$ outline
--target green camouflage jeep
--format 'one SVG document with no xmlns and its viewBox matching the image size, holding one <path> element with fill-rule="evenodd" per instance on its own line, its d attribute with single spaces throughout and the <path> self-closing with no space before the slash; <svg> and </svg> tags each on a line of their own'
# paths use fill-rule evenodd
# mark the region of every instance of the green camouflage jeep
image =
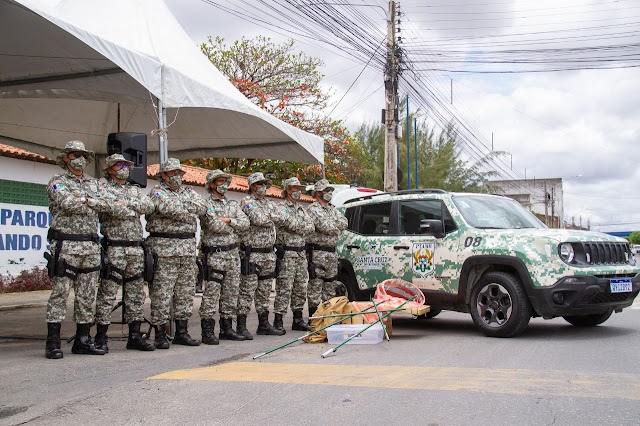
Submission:
<svg viewBox="0 0 640 426">
<path fill-rule="evenodd" d="M 627 240 L 601 233 L 560 229 L 550 229 L 517 202 L 502 196 L 465 193 L 448 193 L 442 190 L 424 189 L 377 194 L 351 200 L 341 207 L 349 223 L 337 246 L 340 259 L 339 280 L 344 282 L 350 300 L 368 300 L 378 283 L 389 278 L 401 278 L 414 284 L 422 290 L 432 311 L 426 317 L 433 317 L 443 310 L 470 312 L 476 326 L 487 336 L 510 337 L 524 332 L 532 315 L 548 319 L 559 316 L 575 326 L 595 326 L 607 320 L 612 314 L 630 306 L 640 290 L 640 268 L 636 265 Z"/>
</svg>

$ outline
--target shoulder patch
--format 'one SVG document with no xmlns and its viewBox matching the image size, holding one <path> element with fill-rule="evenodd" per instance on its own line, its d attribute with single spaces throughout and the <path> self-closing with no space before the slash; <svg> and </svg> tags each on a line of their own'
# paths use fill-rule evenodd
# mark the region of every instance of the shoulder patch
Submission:
<svg viewBox="0 0 640 426">
<path fill-rule="evenodd" d="M 64 188 L 64 183 L 60 180 L 55 180 L 50 183 L 51 188 L 56 191 L 60 189 Z"/>
<path fill-rule="evenodd" d="M 245 208 L 250 209 L 254 207 L 254 203 L 247 203 L 245 206 Z"/>
<path fill-rule="evenodd" d="M 153 196 L 155 197 L 159 197 L 164 195 L 164 191 L 160 190 L 156 190 L 155 192 L 154 190 Z"/>
</svg>

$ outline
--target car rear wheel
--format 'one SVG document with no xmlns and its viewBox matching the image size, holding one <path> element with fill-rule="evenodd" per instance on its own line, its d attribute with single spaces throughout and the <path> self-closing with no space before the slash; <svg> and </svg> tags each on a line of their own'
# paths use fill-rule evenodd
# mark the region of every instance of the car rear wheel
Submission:
<svg viewBox="0 0 640 426">
<path fill-rule="evenodd" d="M 355 280 L 351 278 L 350 274 L 344 271 L 340 271 L 338 274 L 337 279 L 339 281 L 343 284 L 343 292 L 346 291 L 346 295 L 350 301 L 357 301 L 356 294 L 356 290 L 355 286 L 356 286 Z"/>
<path fill-rule="evenodd" d="M 593 327 L 603 323 L 610 318 L 612 314 L 612 310 L 607 311 L 607 312 L 600 314 L 583 315 L 571 316 L 565 316 L 563 317 L 566 321 L 575 326 L 580 327 Z"/>
<path fill-rule="evenodd" d="M 488 272 L 476 284 L 471 293 L 470 305 L 472 318 L 476 326 L 486 335 L 490 337 L 513 337 L 523 332 L 526 328 L 532 315 L 532 309 L 525 291 L 519 279 L 511 274 L 503 272 Z"/>
</svg>

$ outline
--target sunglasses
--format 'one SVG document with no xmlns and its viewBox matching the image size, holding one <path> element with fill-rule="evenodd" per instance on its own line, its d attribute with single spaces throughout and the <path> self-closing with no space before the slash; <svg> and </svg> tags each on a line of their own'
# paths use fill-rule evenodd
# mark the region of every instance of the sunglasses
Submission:
<svg viewBox="0 0 640 426">
<path fill-rule="evenodd" d="M 132 166 L 128 163 L 120 162 L 118 162 L 114 164 L 114 165 L 122 169 L 123 168 L 129 168 Z"/>
<path fill-rule="evenodd" d="M 83 158 L 88 159 L 89 155 L 87 153 L 78 151 L 76 152 L 70 152 L 68 155 L 70 159 L 76 159 L 80 157 L 85 157 Z"/>
</svg>

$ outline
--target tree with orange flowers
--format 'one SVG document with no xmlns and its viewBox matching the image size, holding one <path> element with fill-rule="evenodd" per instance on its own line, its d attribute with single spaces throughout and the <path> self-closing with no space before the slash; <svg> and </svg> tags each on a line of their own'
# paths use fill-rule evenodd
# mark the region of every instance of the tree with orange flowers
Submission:
<svg viewBox="0 0 640 426">
<path fill-rule="evenodd" d="M 259 36 L 254 39 L 242 38 L 227 46 L 221 37 L 209 37 L 208 42 L 201 45 L 201 50 L 222 73 L 227 76 L 234 86 L 250 100 L 276 117 L 294 126 L 325 138 L 325 177 L 334 183 L 359 183 L 363 177 L 363 170 L 367 169 L 370 159 L 363 147 L 349 132 L 341 121 L 331 119 L 325 112 L 330 102 L 331 93 L 322 89 L 319 84 L 324 76 L 317 70 L 323 63 L 320 59 L 307 56 L 303 52 L 295 53 L 293 40 L 278 45 L 265 37 Z M 296 176 L 305 182 L 311 183 L 323 177 L 321 166 L 274 160 L 218 158 L 190 160 L 189 164 L 210 168 L 219 168 L 235 174 L 246 174 L 259 170 L 271 173 L 276 184 L 289 177 Z"/>
</svg>

